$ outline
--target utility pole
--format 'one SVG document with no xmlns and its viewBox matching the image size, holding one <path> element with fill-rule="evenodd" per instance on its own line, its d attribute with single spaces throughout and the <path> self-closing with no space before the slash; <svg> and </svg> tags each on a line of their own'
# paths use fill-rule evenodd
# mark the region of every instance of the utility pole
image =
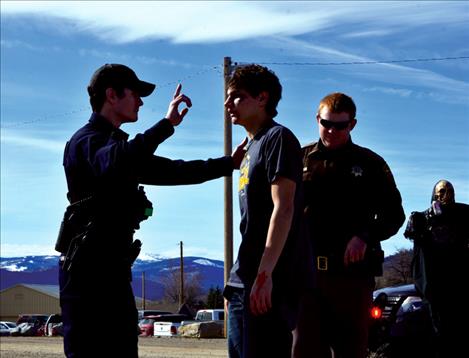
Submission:
<svg viewBox="0 0 469 358">
<path fill-rule="evenodd" d="M 233 264 L 233 196 L 232 191 L 233 189 L 232 176 L 224 177 L 224 283 L 226 284 L 229 278 L 230 271 Z M 232 151 L 232 127 L 231 120 L 225 107 L 224 108 L 224 155 L 231 155 Z M 224 57 L 224 102 L 226 101 L 227 95 L 229 77 L 231 76 L 232 66 L 231 57 Z"/>
<path fill-rule="evenodd" d="M 184 242 L 180 241 L 180 288 L 179 303 L 180 307 L 183 305 L 184 301 L 184 274 L 183 255 L 183 243 Z"/>
<path fill-rule="evenodd" d="M 233 187 L 232 176 L 228 176 L 224 178 L 224 280 L 225 286 L 228 281 L 233 262 L 233 194 L 232 196 Z M 224 104 L 224 155 L 231 155 L 232 151 L 232 123 Z M 232 66 L 231 57 L 224 57 L 224 93 L 223 97 L 225 102 L 227 97 L 228 83 L 233 67 Z M 224 321 L 224 336 L 227 337 L 227 318 Z M 225 317 L 227 317 L 227 312 L 225 312 Z"/>
<path fill-rule="evenodd" d="M 146 272 L 142 271 L 142 309 L 144 310 L 146 309 L 145 304 L 146 304 L 145 299 L 145 273 Z"/>
</svg>

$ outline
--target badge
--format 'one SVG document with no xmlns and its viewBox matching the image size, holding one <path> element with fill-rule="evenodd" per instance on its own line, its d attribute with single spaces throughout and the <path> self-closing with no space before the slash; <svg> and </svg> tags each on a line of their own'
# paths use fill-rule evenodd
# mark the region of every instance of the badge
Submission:
<svg viewBox="0 0 469 358">
<path fill-rule="evenodd" d="M 355 177 L 361 177 L 363 174 L 363 169 L 361 167 L 357 166 L 353 166 L 351 170 L 351 174 Z"/>
</svg>

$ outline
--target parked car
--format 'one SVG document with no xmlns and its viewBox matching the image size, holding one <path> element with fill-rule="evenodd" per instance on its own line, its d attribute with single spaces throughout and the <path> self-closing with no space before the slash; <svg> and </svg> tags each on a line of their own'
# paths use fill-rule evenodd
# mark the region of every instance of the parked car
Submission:
<svg viewBox="0 0 469 358">
<path fill-rule="evenodd" d="M 49 317 L 49 315 L 43 314 L 20 314 L 17 319 L 16 324 L 18 325 L 22 323 L 36 323 L 38 320 L 41 324 L 45 324 L 47 320 Z"/>
<path fill-rule="evenodd" d="M 8 336 L 11 334 L 11 330 L 15 328 L 17 326 L 15 322 L 5 321 L 0 321 L 0 336 Z"/>
<path fill-rule="evenodd" d="M 184 314 L 169 314 L 165 315 L 161 315 L 155 319 L 154 326 L 154 336 L 176 336 L 178 333 L 178 328 L 181 324 L 182 321 L 192 319 L 192 317 L 188 315 Z"/>
<path fill-rule="evenodd" d="M 154 316 L 150 315 L 140 319 L 138 324 L 140 331 L 140 335 L 143 336 L 153 336 L 154 330 L 154 326 L 155 318 L 159 316 Z"/>
<path fill-rule="evenodd" d="M 413 284 L 382 288 L 374 291 L 373 296 L 373 307 L 371 313 L 371 320 L 369 336 L 369 348 L 370 352 L 375 352 L 385 357 L 397 357 L 401 358 L 408 357 L 432 357 L 435 351 L 431 344 L 433 341 L 433 330 L 429 311 L 421 296 L 416 290 Z"/>
<path fill-rule="evenodd" d="M 16 322 L 17 326 L 11 330 L 10 334 L 13 336 L 43 336 L 45 333 L 45 324 L 50 315 L 43 314 L 20 314 Z"/>
<path fill-rule="evenodd" d="M 171 314 L 172 312 L 161 310 L 138 310 L 138 320 L 140 320 L 147 316 L 165 314 Z"/>
<path fill-rule="evenodd" d="M 62 335 L 63 337 L 63 325 L 62 318 L 61 314 L 53 314 L 48 317 L 48 318 L 44 325 L 44 335 L 47 336 L 53 336 Z"/>
</svg>

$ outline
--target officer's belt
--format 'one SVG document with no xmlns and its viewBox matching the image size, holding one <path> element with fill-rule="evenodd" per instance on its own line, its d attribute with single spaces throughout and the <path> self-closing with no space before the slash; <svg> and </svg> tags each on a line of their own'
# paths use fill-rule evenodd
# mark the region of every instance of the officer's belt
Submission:
<svg viewBox="0 0 469 358">
<path fill-rule="evenodd" d="M 315 265 L 318 272 L 333 272 L 344 271 L 345 267 L 343 262 L 343 258 L 335 255 L 316 255 Z"/>
</svg>

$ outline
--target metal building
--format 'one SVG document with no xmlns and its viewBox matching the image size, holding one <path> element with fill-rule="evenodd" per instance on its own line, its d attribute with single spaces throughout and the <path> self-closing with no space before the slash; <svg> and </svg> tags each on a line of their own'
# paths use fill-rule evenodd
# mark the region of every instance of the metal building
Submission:
<svg viewBox="0 0 469 358">
<path fill-rule="evenodd" d="M 19 314 L 49 314 L 61 313 L 59 301 L 59 285 L 24 284 L 18 284 L 0 291 L 0 320 L 16 321 Z"/>
</svg>

